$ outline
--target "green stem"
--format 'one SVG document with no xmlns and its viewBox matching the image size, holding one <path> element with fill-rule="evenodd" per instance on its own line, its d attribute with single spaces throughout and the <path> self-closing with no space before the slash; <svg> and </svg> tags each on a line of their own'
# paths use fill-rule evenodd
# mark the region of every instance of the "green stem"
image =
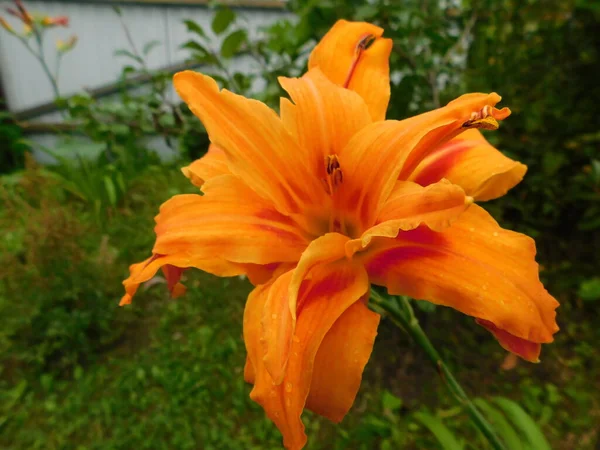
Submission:
<svg viewBox="0 0 600 450">
<path fill-rule="evenodd" d="M 449 390 L 458 403 L 465 408 L 473 422 L 486 438 L 494 450 L 507 450 L 489 423 L 473 403 L 460 385 L 431 342 L 420 325 L 407 298 L 403 297 L 387 298 L 372 289 L 371 296 L 373 303 L 386 312 L 395 324 L 406 330 L 416 343 L 422 348 L 438 370 Z"/>
</svg>

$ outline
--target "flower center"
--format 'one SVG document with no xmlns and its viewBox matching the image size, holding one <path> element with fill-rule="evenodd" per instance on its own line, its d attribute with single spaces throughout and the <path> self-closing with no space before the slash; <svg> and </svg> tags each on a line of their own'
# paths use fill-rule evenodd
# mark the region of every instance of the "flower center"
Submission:
<svg viewBox="0 0 600 450">
<path fill-rule="evenodd" d="M 344 179 L 343 172 L 337 155 L 328 155 L 324 158 L 325 176 L 322 180 L 325 191 L 329 194 L 332 200 L 331 207 L 329 208 L 323 225 L 325 233 L 332 232 L 340 233 L 350 237 L 356 237 L 357 229 L 354 222 L 339 204 L 340 199 L 337 193 L 342 186 Z"/>
</svg>

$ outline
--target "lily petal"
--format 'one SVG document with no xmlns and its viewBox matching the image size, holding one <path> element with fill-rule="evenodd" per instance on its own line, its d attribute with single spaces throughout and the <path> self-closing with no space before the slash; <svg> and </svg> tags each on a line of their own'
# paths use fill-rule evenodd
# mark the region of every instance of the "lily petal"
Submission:
<svg viewBox="0 0 600 450">
<path fill-rule="evenodd" d="M 248 378 L 254 375 L 254 387 L 250 395 L 252 399 L 261 405 L 269 417 L 277 426 L 283 435 L 285 448 L 300 449 L 307 443 L 301 416 L 310 389 L 316 355 L 326 335 L 345 311 L 368 291 L 369 285 L 366 273 L 361 265 L 346 260 L 314 268 L 311 280 L 306 280 L 303 284 L 300 298 L 297 325 L 284 378 L 281 384 L 276 385 L 265 367 L 262 356 L 263 347 L 261 343 L 261 321 L 268 294 L 274 283 L 257 287 L 248 298 L 244 318 L 244 337 L 252 369 L 247 370 Z"/>
<path fill-rule="evenodd" d="M 477 319 L 476 322 L 492 333 L 504 349 L 519 356 L 528 362 L 539 363 L 539 356 L 541 352 L 541 344 L 517 337 L 497 327 L 491 322 L 481 319 Z"/>
<path fill-rule="evenodd" d="M 324 161 L 327 155 L 340 155 L 343 149 L 352 136 L 371 122 L 367 106 L 363 99 L 356 93 L 340 87 L 328 80 L 319 69 L 312 69 L 301 78 L 288 78 L 280 77 L 279 81 L 283 88 L 287 91 L 294 103 L 282 99 L 281 108 L 281 115 L 284 125 L 297 140 L 301 148 L 305 149 L 311 162 L 310 166 L 319 179 L 326 179 L 326 174 Z"/>
<path fill-rule="evenodd" d="M 349 258 L 356 252 L 366 248 L 374 237 L 382 237 L 395 238 L 399 232 L 412 230 L 423 224 L 433 231 L 440 231 L 451 225 L 472 203 L 473 199 L 467 196 L 462 188 L 445 180 L 424 187 L 407 181 L 398 181 L 379 214 L 376 225 L 364 232 L 360 238 L 349 241 L 346 245 L 346 254 Z"/>
<path fill-rule="evenodd" d="M 323 38 L 311 53 L 308 64 L 309 70 L 318 67 L 334 83 L 347 88 L 356 92 L 362 97 L 368 105 L 371 117 L 375 121 L 384 120 L 390 96 L 389 59 L 392 46 L 392 40 L 382 38 L 383 29 L 374 25 L 362 22 L 349 22 L 345 20 L 339 20 Z"/>
<path fill-rule="evenodd" d="M 231 175 L 223 175 L 211 179 L 203 185 L 205 195 L 188 194 L 175 196 L 163 204 L 157 217 L 155 230 L 157 237 L 153 250 L 153 257 L 130 267 L 130 277 L 124 281 L 127 293 L 120 303 L 128 305 L 140 284 L 152 278 L 159 268 L 165 267 L 167 279 L 175 294 L 182 294 L 182 286 L 177 283 L 182 271 L 169 268 L 169 266 L 180 269 L 192 267 L 220 276 L 247 274 L 254 283 L 266 281 L 275 273 L 286 268 L 286 263 L 296 263 L 309 241 L 300 228 L 289 218 L 276 211 L 270 203 L 253 192 L 239 179 Z"/>
<path fill-rule="evenodd" d="M 206 154 L 189 165 L 181 169 L 184 175 L 196 186 L 201 188 L 206 181 L 217 176 L 228 174 L 231 174 L 227 164 L 227 158 L 225 152 L 220 148 L 214 144 L 211 144 Z"/>
<path fill-rule="evenodd" d="M 302 293 L 301 288 L 304 281 L 311 276 L 311 270 L 320 265 L 331 263 L 344 258 L 344 246 L 348 240 L 346 236 L 336 233 L 329 233 L 312 241 L 303 253 L 296 267 L 278 278 L 271 288 L 264 308 L 265 312 L 263 316 L 263 343 L 265 350 L 264 364 L 276 385 L 281 383 L 288 360 L 290 348 L 292 344 L 292 336 L 295 330 L 297 318 L 298 300 Z"/>
<path fill-rule="evenodd" d="M 493 218 L 479 206 L 473 204 L 452 226 L 439 233 L 421 227 L 412 231 L 400 233 L 396 239 L 374 238 L 369 249 L 363 257 L 372 282 L 386 286 L 391 294 L 400 294 L 454 308 L 464 313 L 493 324 L 495 330 L 501 330 L 517 338 L 539 344 L 552 342 L 554 333 L 559 330 L 555 320 L 558 302 L 547 292 L 539 281 L 538 266 L 535 260 L 535 242 L 527 236 L 500 228 Z"/>
<path fill-rule="evenodd" d="M 410 175 L 408 179 L 425 186 L 445 178 L 463 187 L 468 195 L 472 196 L 478 201 L 485 201 L 500 197 L 521 181 L 527 170 L 526 166 L 505 156 L 491 145 L 477 128 L 466 131 L 440 147 L 421 161 L 414 171 Z"/>
<path fill-rule="evenodd" d="M 157 237 L 153 250 L 154 254 L 169 255 L 177 254 L 187 257 L 190 262 L 187 266 L 194 266 L 193 261 L 216 258 L 238 263 L 265 264 L 297 261 L 308 244 L 308 240 L 294 222 L 274 209 L 268 201 L 260 197 L 248 188 L 237 178 L 231 175 L 224 175 L 212 179 L 204 185 L 205 196 L 191 194 L 175 196 L 161 206 L 160 214 L 155 219 L 157 224 L 155 230 Z"/>
<path fill-rule="evenodd" d="M 262 333 L 261 340 L 263 344 L 263 360 L 265 368 L 268 372 L 274 384 L 279 385 L 283 380 L 289 356 L 289 352 L 292 344 L 292 334 L 294 330 L 292 323 L 292 315 L 289 308 L 289 288 L 293 273 L 293 269 L 284 274 L 280 275 L 273 283 L 268 292 L 267 298 L 264 304 L 261 321 L 262 325 Z"/>
<path fill-rule="evenodd" d="M 355 398 L 360 386 L 363 370 L 370 357 L 375 339 L 380 318 L 379 314 L 369 310 L 364 301 L 357 301 L 346 310 L 338 319 L 323 340 L 316 355 L 309 395 L 306 402 L 306 408 L 329 419 L 334 422 L 339 423 L 347 413 L 354 402 Z"/>
<path fill-rule="evenodd" d="M 493 94 L 467 94 L 451 102 L 445 107 L 401 121 L 389 121 L 373 123 L 356 134 L 350 141 L 340 160 L 340 164 L 344 172 L 344 187 L 338 191 L 341 197 L 340 206 L 347 214 L 357 216 L 353 219 L 359 223 L 363 230 L 373 225 L 378 212 L 391 192 L 397 179 L 405 180 L 412 173 L 416 165 L 440 145 L 471 127 L 479 126 L 479 120 L 472 117 L 488 117 L 495 121 L 507 117 L 510 112 L 507 108 L 500 110 L 493 107 L 500 100 L 500 96 Z"/>
<path fill-rule="evenodd" d="M 230 170 L 239 177 L 260 196 L 271 201 L 277 210 L 285 214 L 300 213 L 305 209 L 307 204 L 320 204 L 326 200 L 322 184 L 307 167 L 302 150 L 285 128 L 277 114 L 261 102 L 248 99 L 225 90 L 220 91 L 216 82 L 210 77 L 190 71 L 184 71 L 174 75 L 174 86 L 179 94 L 196 116 L 200 118 L 207 130 L 211 141 L 223 149 L 227 156 Z"/>
<path fill-rule="evenodd" d="M 243 266 L 217 259 L 202 259 L 198 258 L 191 260 L 185 255 L 179 254 L 165 255 L 156 254 L 139 263 L 133 264 L 129 267 L 130 275 L 123 283 L 126 291 L 120 302 L 120 306 L 131 304 L 133 296 L 135 295 L 140 285 L 154 277 L 157 271 L 162 268 L 167 280 L 172 296 L 175 297 L 182 295 L 185 290 L 184 286 L 178 281 L 184 268 L 193 267 L 215 275 L 224 277 L 237 275 L 245 273 Z"/>
</svg>

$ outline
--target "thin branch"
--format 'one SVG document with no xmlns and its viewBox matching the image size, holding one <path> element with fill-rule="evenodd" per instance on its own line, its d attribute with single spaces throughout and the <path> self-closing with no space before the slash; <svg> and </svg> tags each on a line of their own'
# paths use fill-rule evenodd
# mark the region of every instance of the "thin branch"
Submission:
<svg viewBox="0 0 600 450">
<path fill-rule="evenodd" d="M 476 11 L 473 11 L 463 30 L 461 34 L 457 40 L 447 51 L 442 58 L 441 65 L 447 64 L 450 60 L 452 56 L 458 49 L 462 48 L 466 45 L 466 41 L 470 34 L 477 20 L 477 15 Z"/>
</svg>

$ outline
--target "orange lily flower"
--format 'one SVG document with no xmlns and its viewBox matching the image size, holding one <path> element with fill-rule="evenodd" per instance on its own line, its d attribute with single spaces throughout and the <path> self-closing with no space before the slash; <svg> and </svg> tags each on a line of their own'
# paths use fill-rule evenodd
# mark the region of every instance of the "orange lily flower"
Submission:
<svg viewBox="0 0 600 450">
<path fill-rule="evenodd" d="M 352 405 L 373 346 L 380 317 L 366 306 L 371 283 L 384 286 L 391 292 L 455 308 L 489 329 L 505 348 L 530 361 L 537 361 L 542 343 L 551 342 L 556 331 L 555 310 L 558 304 L 540 284 L 533 239 L 501 228 L 486 211 L 472 202 L 498 197 L 521 180 L 526 167 L 507 158 L 484 141 L 477 128 L 494 129 L 511 111 L 494 107 L 501 100 L 497 94 L 467 94 L 434 111 L 401 121 L 384 121 L 390 95 L 389 64 L 392 41 L 382 37 L 383 30 L 370 24 L 339 21 L 316 47 L 309 60 L 309 70 L 302 78 L 279 80 L 292 99 L 282 99 L 280 116 L 263 104 L 220 89 L 211 77 L 188 71 L 174 75 L 175 89 L 204 124 L 213 143 L 207 155 L 182 170 L 204 195 L 178 195 L 163 204 L 156 219 L 156 241 L 151 258 L 131 266 L 121 304 L 128 304 L 139 286 L 162 268 L 173 295 L 184 293 L 179 279 L 185 269 L 194 267 L 219 276 L 246 274 L 255 287 L 249 296 L 244 315 L 244 337 L 248 354 L 244 374 L 246 380 L 254 385 L 250 397 L 261 405 L 282 433 L 286 448 L 301 449 L 307 441 L 301 416 L 304 407 L 339 423 Z"/>
</svg>

